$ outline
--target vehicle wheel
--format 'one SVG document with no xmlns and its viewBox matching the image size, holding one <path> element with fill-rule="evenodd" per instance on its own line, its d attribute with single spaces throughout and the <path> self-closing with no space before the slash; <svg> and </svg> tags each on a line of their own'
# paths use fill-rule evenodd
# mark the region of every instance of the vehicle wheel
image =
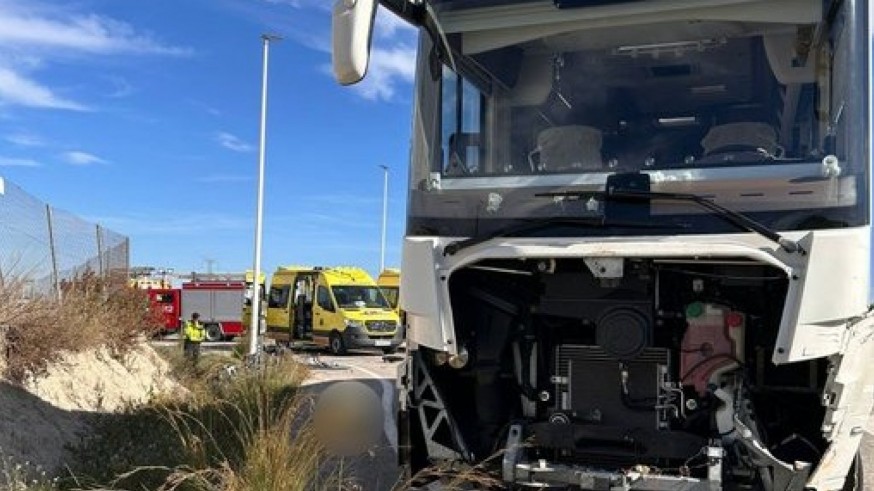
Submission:
<svg viewBox="0 0 874 491">
<path fill-rule="evenodd" d="M 206 331 L 206 340 L 212 342 L 218 341 L 222 339 L 223 335 L 219 324 L 209 324 L 205 327 Z"/>
<path fill-rule="evenodd" d="M 348 352 L 344 341 L 342 337 L 338 332 L 335 331 L 331 333 L 329 340 L 329 348 L 332 354 L 337 355 L 344 355 Z"/>
<path fill-rule="evenodd" d="M 865 489 L 863 481 L 864 473 L 861 452 L 856 457 L 855 461 L 851 469 L 844 486 L 843 491 L 862 491 Z"/>
</svg>

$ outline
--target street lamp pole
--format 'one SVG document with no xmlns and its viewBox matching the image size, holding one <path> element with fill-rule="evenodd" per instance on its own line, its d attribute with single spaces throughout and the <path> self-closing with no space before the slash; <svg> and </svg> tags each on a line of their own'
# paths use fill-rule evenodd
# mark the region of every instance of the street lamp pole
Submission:
<svg viewBox="0 0 874 491">
<path fill-rule="evenodd" d="M 263 218 L 263 203 L 266 133 L 267 89 L 269 46 L 271 41 L 280 40 L 279 36 L 267 34 L 262 34 L 263 50 L 262 89 L 260 125 L 259 160 L 257 191 L 256 222 L 254 244 L 255 242 L 252 307 L 249 331 L 249 356 L 257 355 L 258 351 L 260 328 L 261 293 L 260 289 Z"/>
<path fill-rule="evenodd" d="M 385 165 L 379 165 L 379 167 L 383 169 L 384 177 L 383 202 L 383 211 L 382 222 L 381 241 L 380 264 L 380 273 L 385 270 L 385 260 L 386 238 L 387 214 L 388 185 L 389 167 Z"/>
</svg>

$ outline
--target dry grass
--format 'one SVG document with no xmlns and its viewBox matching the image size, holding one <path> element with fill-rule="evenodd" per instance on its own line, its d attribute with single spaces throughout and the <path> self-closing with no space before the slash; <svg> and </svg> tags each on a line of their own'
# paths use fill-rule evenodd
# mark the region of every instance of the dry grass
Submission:
<svg viewBox="0 0 874 491">
<path fill-rule="evenodd" d="M 90 437 L 74 450 L 78 460 L 72 471 L 78 478 L 63 483 L 69 489 L 248 491 L 301 491 L 312 489 L 325 455 L 309 426 L 311 401 L 298 390 L 306 374 L 305 368 L 290 359 L 282 359 L 255 370 L 239 369 L 238 374 L 229 378 L 217 363 L 193 368 L 180 357 L 172 356 L 171 361 L 187 382 L 188 396 L 182 399 L 157 401 L 147 407 L 132 409 L 119 417 L 110 416 L 96 426 Z"/>
<path fill-rule="evenodd" d="M 148 300 L 144 292 L 128 288 L 124 283 L 105 280 L 92 275 L 87 275 L 67 284 L 61 299 L 51 296 L 33 298 L 28 296 L 22 283 L 7 280 L 0 290 L 0 327 L 5 348 L 6 378 L 17 381 L 42 372 L 48 364 L 58 360 L 66 353 L 75 353 L 106 346 L 119 356 L 136 346 L 144 336 L 150 336 L 159 326 L 159 318 L 149 307 Z"/>
<path fill-rule="evenodd" d="M 18 462 L 11 459 L 3 453 L 2 449 L 0 449 L 0 488 L 4 491 L 44 491 L 57 490 L 56 484 L 57 480 L 48 475 L 45 469 L 27 462 Z"/>
</svg>

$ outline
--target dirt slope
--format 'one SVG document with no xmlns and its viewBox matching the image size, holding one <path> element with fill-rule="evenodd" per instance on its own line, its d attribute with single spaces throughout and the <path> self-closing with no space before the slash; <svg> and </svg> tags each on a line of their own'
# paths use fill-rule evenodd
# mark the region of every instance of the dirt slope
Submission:
<svg viewBox="0 0 874 491">
<path fill-rule="evenodd" d="M 81 432 L 86 431 L 89 417 L 97 412 L 113 412 L 121 409 L 127 404 L 143 403 L 154 395 L 179 389 L 169 376 L 169 366 L 152 348 L 145 344 L 119 360 L 112 357 L 107 350 L 68 355 L 61 362 L 51 365 L 45 375 L 29 380 L 21 387 L 0 380 L 0 453 L 9 461 L 38 466 L 50 471 L 62 467 L 66 459 L 65 445 L 77 441 Z"/>
</svg>

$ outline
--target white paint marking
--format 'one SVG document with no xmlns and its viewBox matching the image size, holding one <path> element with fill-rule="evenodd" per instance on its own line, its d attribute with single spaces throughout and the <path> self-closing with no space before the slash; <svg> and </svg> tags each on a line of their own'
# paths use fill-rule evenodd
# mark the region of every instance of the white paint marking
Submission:
<svg viewBox="0 0 874 491">
<path fill-rule="evenodd" d="M 378 380 L 382 388 L 382 402 L 384 414 L 384 424 L 383 422 L 385 436 L 396 453 L 398 452 L 398 438 L 394 418 L 394 385 L 378 374 L 368 369 L 349 364 L 353 368 L 363 372 Z"/>
</svg>

